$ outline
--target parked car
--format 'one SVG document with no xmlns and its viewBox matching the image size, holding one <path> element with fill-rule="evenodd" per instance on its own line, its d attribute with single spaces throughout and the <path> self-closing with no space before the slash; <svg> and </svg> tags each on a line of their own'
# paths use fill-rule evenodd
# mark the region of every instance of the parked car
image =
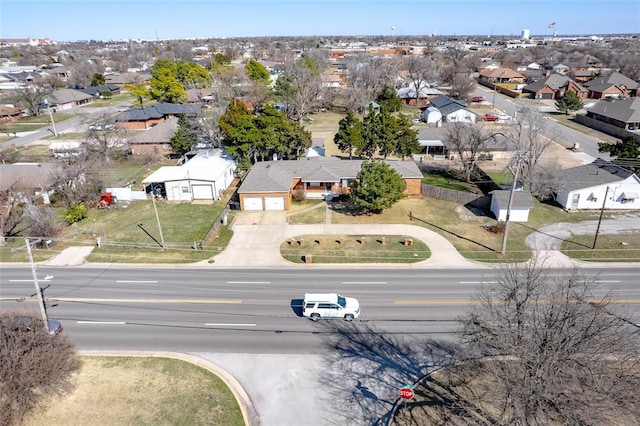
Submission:
<svg viewBox="0 0 640 426">
<path fill-rule="evenodd" d="M 496 114 L 492 114 L 488 113 L 484 115 L 483 121 L 495 122 L 499 120 L 499 118 Z"/>
<path fill-rule="evenodd" d="M 496 116 L 497 116 L 499 120 L 504 121 L 508 121 L 512 120 L 512 117 L 507 114 L 500 112 L 502 113 L 497 113 Z"/>
<path fill-rule="evenodd" d="M 88 126 L 89 130 L 96 131 L 111 130 L 115 130 L 116 128 L 115 124 L 105 123 L 98 123 Z"/>
<path fill-rule="evenodd" d="M 476 96 L 472 98 L 472 102 L 482 102 L 486 99 L 484 97 L 480 96 Z"/>
<path fill-rule="evenodd" d="M 322 318 L 342 318 L 347 321 L 351 321 L 359 316 L 360 312 L 359 302 L 354 298 L 345 297 L 335 293 L 306 293 L 303 302 L 303 316 L 304 316 L 314 321 L 318 321 Z"/>
</svg>

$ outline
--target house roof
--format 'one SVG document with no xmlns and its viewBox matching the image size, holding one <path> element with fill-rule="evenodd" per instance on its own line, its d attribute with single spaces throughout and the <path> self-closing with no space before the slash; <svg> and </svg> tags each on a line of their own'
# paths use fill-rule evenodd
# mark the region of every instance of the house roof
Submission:
<svg viewBox="0 0 640 426">
<path fill-rule="evenodd" d="M 89 99 L 92 99 L 92 96 L 75 89 L 68 89 L 59 89 L 53 92 L 49 95 L 48 100 L 52 105 L 57 105 L 64 104 L 76 101 L 81 101 Z"/>
<path fill-rule="evenodd" d="M 150 119 L 159 118 L 174 115 L 196 115 L 200 110 L 200 106 L 192 104 L 176 104 L 163 102 L 154 105 L 142 108 L 134 108 L 123 112 L 116 116 L 115 120 L 118 122 L 137 121 L 146 121 Z"/>
<path fill-rule="evenodd" d="M 611 118 L 625 123 L 636 122 L 640 122 L 640 98 L 636 97 L 622 99 L 618 100 L 614 99 L 602 100 L 590 107 L 588 111 L 589 115 L 598 115 Z"/>
<path fill-rule="evenodd" d="M 167 120 L 157 125 L 146 130 L 141 131 L 131 138 L 130 144 L 148 144 L 169 143 L 178 128 L 178 119 L 175 117 L 169 117 Z"/>
<path fill-rule="evenodd" d="M 338 182 L 342 179 L 355 179 L 364 160 L 343 160 L 333 157 L 311 157 L 300 160 L 267 161 L 254 164 L 244 179 L 237 193 L 280 192 L 289 192 L 293 178 L 299 178 L 304 182 Z M 422 178 L 422 174 L 414 161 L 388 161 L 386 162 L 404 178 Z"/>
<path fill-rule="evenodd" d="M 84 93 L 94 96 L 102 93 L 107 91 L 114 92 L 119 92 L 120 88 L 114 84 L 110 83 L 106 83 L 108 84 L 97 86 L 91 86 L 84 88 L 78 90 Z"/>
<path fill-rule="evenodd" d="M 571 191 L 609 184 L 623 180 L 634 174 L 630 171 L 605 160 L 598 158 L 591 163 L 567 169 L 562 172 L 562 182 L 559 188 L 570 192 Z"/>
<path fill-rule="evenodd" d="M 614 85 L 619 87 L 624 86 L 628 89 L 633 90 L 638 88 L 639 84 L 633 80 L 627 77 L 622 74 L 617 72 L 614 72 L 603 76 L 599 78 L 596 78 L 584 84 L 589 90 L 597 92 L 601 92 L 605 90 Z"/>
<path fill-rule="evenodd" d="M 50 181 L 50 177 L 56 165 L 52 163 L 16 163 L 14 164 L 0 164 L 0 190 L 6 190 L 10 188 L 19 191 L 34 189 L 39 189 L 47 186 Z"/>
<path fill-rule="evenodd" d="M 503 79 L 506 78 L 510 79 L 517 78 L 524 78 L 523 75 L 511 69 L 507 68 L 499 68 L 495 69 L 483 69 L 480 73 L 481 76 L 489 78 L 499 78 Z"/>
<path fill-rule="evenodd" d="M 540 91 L 543 87 L 547 86 L 553 90 L 556 91 L 568 86 L 569 82 L 572 81 L 569 77 L 559 74 L 552 74 L 547 77 L 539 80 L 524 87 L 523 90 L 525 89 L 529 91 L 536 92 Z M 583 87 L 579 84 L 575 82 L 573 83 L 580 91 L 587 92 L 589 91 Z"/>
<path fill-rule="evenodd" d="M 202 151 L 181 166 L 166 166 L 162 167 L 144 179 L 142 183 L 150 183 L 186 180 L 214 181 L 227 171 L 230 165 L 234 164 L 234 160 L 226 152 L 219 149 L 213 149 Z"/>
<path fill-rule="evenodd" d="M 529 191 L 514 191 L 513 193 L 514 195 L 512 203 L 512 209 L 530 209 L 534 207 L 534 203 L 532 195 Z M 491 192 L 492 197 L 497 199 L 497 205 L 499 209 L 508 208 L 509 200 L 511 192 L 510 190 L 495 190 Z"/>
</svg>

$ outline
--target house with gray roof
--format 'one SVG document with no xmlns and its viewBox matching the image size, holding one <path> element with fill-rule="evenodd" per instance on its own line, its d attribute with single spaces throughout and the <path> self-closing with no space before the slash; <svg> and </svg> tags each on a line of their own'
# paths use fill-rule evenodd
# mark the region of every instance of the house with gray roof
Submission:
<svg viewBox="0 0 640 426">
<path fill-rule="evenodd" d="M 461 100 L 455 99 L 445 95 L 440 95 L 430 100 L 429 105 L 431 107 L 437 108 L 442 115 L 443 122 L 460 122 L 475 123 L 476 119 L 476 114 L 472 112 L 467 108 L 467 104 Z"/>
<path fill-rule="evenodd" d="M 551 75 L 536 81 L 522 88 L 522 93 L 527 94 L 529 98 L 536 99 L 555 99 L 563 97 L 568 92 L 573 92 L 578 97 L 583 100 L 587 98 L 589 90 L 565 75 L 557 74 L 551 74 Z"/>
<path fill-rule="evenodd" d="M 587 117 L 630 131 L 636 131 L 640 130 L 640 98 L 636 97 L 620 99 L 611 98 L 600 101 L 586 110 Z"/>
<path fill-rule="evenodd" d="M 178 119 L 175 117 L 170 117 L 165 121 L 160 123 L 146 130 L 136 131 L 129 141 L 132 155 L 154 155 L 166 156 L 173 153 L 171 146 L 171 140 L 178 128 Z"/>
<path fill-rule="evenodd" d="M 615 209 L 619 210 L 640 209 L 640 179 L 633 172 L 605 160 L 598 158 L 592 163 L 564 170 L 561 177 L 561 182 L 557 190 L 556 200 L 565 210 L 588 209 L 606 209 L 611 210 Z"/>
<path fill-rule="evenodd" d="M 612 97 L 616 98 L 623 97 L 637 96 L 640 84 L 618 72 L 613 72 L 585 83 L 583 84 L 589 91 L 589 98 L 596 99 L 603 99 L 608 97 Z"/>
<path fill-rule="evenodd" d="M 26 200 L 35 197 L 41 197 L 46 204 L 49 204 L 49 199 L 47 189 L 50 185 L 52 175 L 56 167 L 55 163 L 16 163 L 14 164 L 0 164 L 0 191 L 11 191 L 12 197 L 22 200 Z M 5 207 L 0 204 L 0 208 Z"/>
<path fill-rule="evenodd" d="M 197 115 L 201 110 L 200 105 L 194 104 L 178 104 L 162 102 L 154 105 L 142 108 L 133 108 L 118 114 L 115 118 L 116 124 L 119 128 L 123 128 L 133 130 L 138 130 L 147 129 L 155 126 L 162 122 L 166 121 L 170 117 L 178 117 L 182 115 L 193 116 Z"/>
<path fill-rule="evenodd" d="M 241 210 L 288 210 L 291 204 L 291 200 L 294 194 L 306 198 L 328 198 L 349 193 L 350 187 L 360 170 L 364 160 L 344 160 L 333 157 L 311 157 L 299 160 L 265 161 L 254 164 L 247 174 L 238 190 Z M 406 185 L 405 194 L 409 196 L 419 196 L 422 174 L 414 161 L 386 161 L 389 165 L 401 175 Z"/>
<path fill-rule="evenodd" d="M 93 96 L 82 92 L 78 90 L 65 88 L 56 90 L 47 96 L 46 100 L 48 101 L 49 105 L 54 111 L 67 110 L 89 103 L 93 101 Z"/>
</svg>

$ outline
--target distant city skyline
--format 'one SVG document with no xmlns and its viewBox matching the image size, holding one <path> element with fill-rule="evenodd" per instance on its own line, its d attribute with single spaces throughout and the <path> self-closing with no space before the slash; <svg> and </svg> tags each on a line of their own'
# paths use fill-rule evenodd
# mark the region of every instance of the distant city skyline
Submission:
<svg viewBox="0 0 640 426">
<path fill-rule="evenodd" d="M 531 36 L 568 35 L 590 35 L 632 33 L 640 33 L 640 2 L 636 0 L 493 0 L 489 1 L 473 0 L 221 0 L 47 0 L 1 0 L 0 5 L 0 38 L 48 38 L 59 42 L 81 40 L 164 39 L 281 36 L 374 36 L 445 35 L 520 36 L 522 30 L 529 29 Z"/>
</svg>

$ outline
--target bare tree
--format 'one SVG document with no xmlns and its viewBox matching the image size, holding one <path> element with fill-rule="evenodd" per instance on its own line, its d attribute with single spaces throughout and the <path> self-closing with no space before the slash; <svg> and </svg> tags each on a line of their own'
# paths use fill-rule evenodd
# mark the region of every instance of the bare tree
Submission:
<svg viewBox="0 0 640 426">
<path fill-rule="evenodd" d="M 548 180 L 541 177 L 546 173 L 541 168 L 541 159 L 543 154 L 551 145 L 554 141 L 554 135 L 549 133 L 543 115 L 536 109 L 524 106 L 520 110 L 510 129 L 510 134 L 509 139 L 519 157 L 521 167 L 520 176 L 525 188 L 529 189 L 534 195 L 543 194 L 548 194 L 549 191 Z M 514 158 L 514 163 L 518 160 Z"/>
<path fill-rule="evenodd" d="M 485 127 L 480 124 L 472 124 L 461 122 L 454 122 L 448 124 L 445 131 L 444 140 L 445 145 L 450 152 L 456 153 L 461 165 L 461 170 L 466 181 L 470 183 L 474 172 L 477 166 L 477 162 L 480 154 L 486 150 L 487 143 L 497 137 L 497 133 L 487 131 Z"/>
<path fill-rule="evenodd" d="M 369 55 L 359 54 L 347 58 L 346 63 L 348 72 L 347 91 L 347 97 L 349 111 L 362 113 L 366 110 L 366 105 L 378 95 L 384 86 L 395 87 L 395 80 L 398 74 L 398 60 L 379 57 Z"/>
<path fill-rule="evenodd" d="M 612 293 L 598 289 L 595 278 L 578 269 L 555 272 L 543 268 L 543 262 L 535 259 L 524 266 L 516 264 L 506 266 L 499 271 L 497 284 L 482 288 L 477 298 L 477 303 L 461 320 L 463 345 L 468 350 L 469 368 L 482 382 L 496 385 L 483 387 L 482 398 L 495 408 L 493 424 L 510 425 L 533 425 L 566 424 L 594 425 L 609 424 L 616 420 L 623 424 L 637 424 L 640 419 L 640 396 L 637 391 L 640 384 L 640 330 L 616 304 Z"/>
<path fill-rule="evenodd" d="M 97 202 L 99 195 L 106 185 L 108 176 L 105 175 L 105 164 L 101 159 L 94 156 L 88 156 L 83 158 L 76 158 L 61 160 L 51 176 L 51 188 L 57 195 L 53 199 L 58 199 L 61 204 L 68 206 L 85 203 Z"/>
<path fill-rule="evenodd" d="M 419 97 L 419 92 L 430 83 L 432 83 L 437 77 L 437 68 L 435 63 L 430 57 L 422 56 L 412 56 L 406 56 L 403 63 L 403 67 L 416 91 L 416 103 Z"/>
<path fill-rule="evenodd" d="M 23 215 L 25 227 L 23 234 L 44 239 L 48 239 L 56 236 L 60 231 L 61 227 L 61 223 L 54 213 L 52 208 L 48 206 L 37 204 L 32 201 L 28 201 L 24 206 L 23 211 Z"/>
<path fill-rule="evenodd" d="M 101 121 L 96 124 L 90 126 L 85 138 L 87 144 L 89 149 L 97 154 L 100 159 L 104 162 L 108 162 L 109 160 L 122 154 L 122 152 L 128 145 L 127 134 L 125 130 L 117 127 L 113 120 L 105 116 L 103 116 Z"/>
<path fill-rule="evenodd" d="M 453 78 L 453 80 L 451 84 L 450 95 L 451 96 L 458 99 L 464 99 L 468 100 L 470 96 L 471 91 L 476 87 L 476 83 L 473 78 L 462 74 L 456 74 Z"/>
<path fill-rule="evenodd" d="M 100 72 L 100 68 L 98 67 L 96 63 L 88 59 L 82 59 L 77 62 L 70 67 L 71 69 L 68 81 L 71 86 L 74 87 L 86 88 L 86 87 L 90 86 L 91 81 L 94 74 Z"/>
<path fill-rule="evenodd" d="M 43 102 L 49 91 L 41 88 L 23 87 L 25 88 L 20 88 L 15 91 L 15 98 L 17 103 L 24 106 L 30 111 L 32 115 L 36 116 L 40 116 L 40 109 L 39 107 Z"/>
<path fill-rule="evenodd" d="M 47 398 L 53 395 L 60 395 L 70 392 L 75 384 L 71 379 L 71 374 L 79 370 L 81 363 L 74 345 L 64 332 L 52 336 L 46 332 L 43 322 L 36 315 L 17 312 L 1 312 L 0 317 L 0 386 L 0 425 L 18 425 L 26 414 L 40 405 Z"/>
<path fill-rule="evenodd" d="M 288 115 L 293 114 L 301 122 L 308 113 L 316 106 L 320 99 L 323 92 L 320 75 L 321 69 L 319 64 L 314 57 L 304 55 L 299 58 L 289 57 L 285 64 L 285 71 L 279 78 L 276 84 L 276 93 L 285 100 L 286 103 L 291 106 L 291 111 L 287 111 Z"/>
<path fill-rule="evenodd" d="M 23 218 L 22 213 L 22 206 L 13 192 L 13 188 L 11 187 L 4 190 L 0 191 L 0 247 L 4 246 L 6 241 L 6 237 L 13 237 L 17 235 L 17 230 Z"/>
</svg>

